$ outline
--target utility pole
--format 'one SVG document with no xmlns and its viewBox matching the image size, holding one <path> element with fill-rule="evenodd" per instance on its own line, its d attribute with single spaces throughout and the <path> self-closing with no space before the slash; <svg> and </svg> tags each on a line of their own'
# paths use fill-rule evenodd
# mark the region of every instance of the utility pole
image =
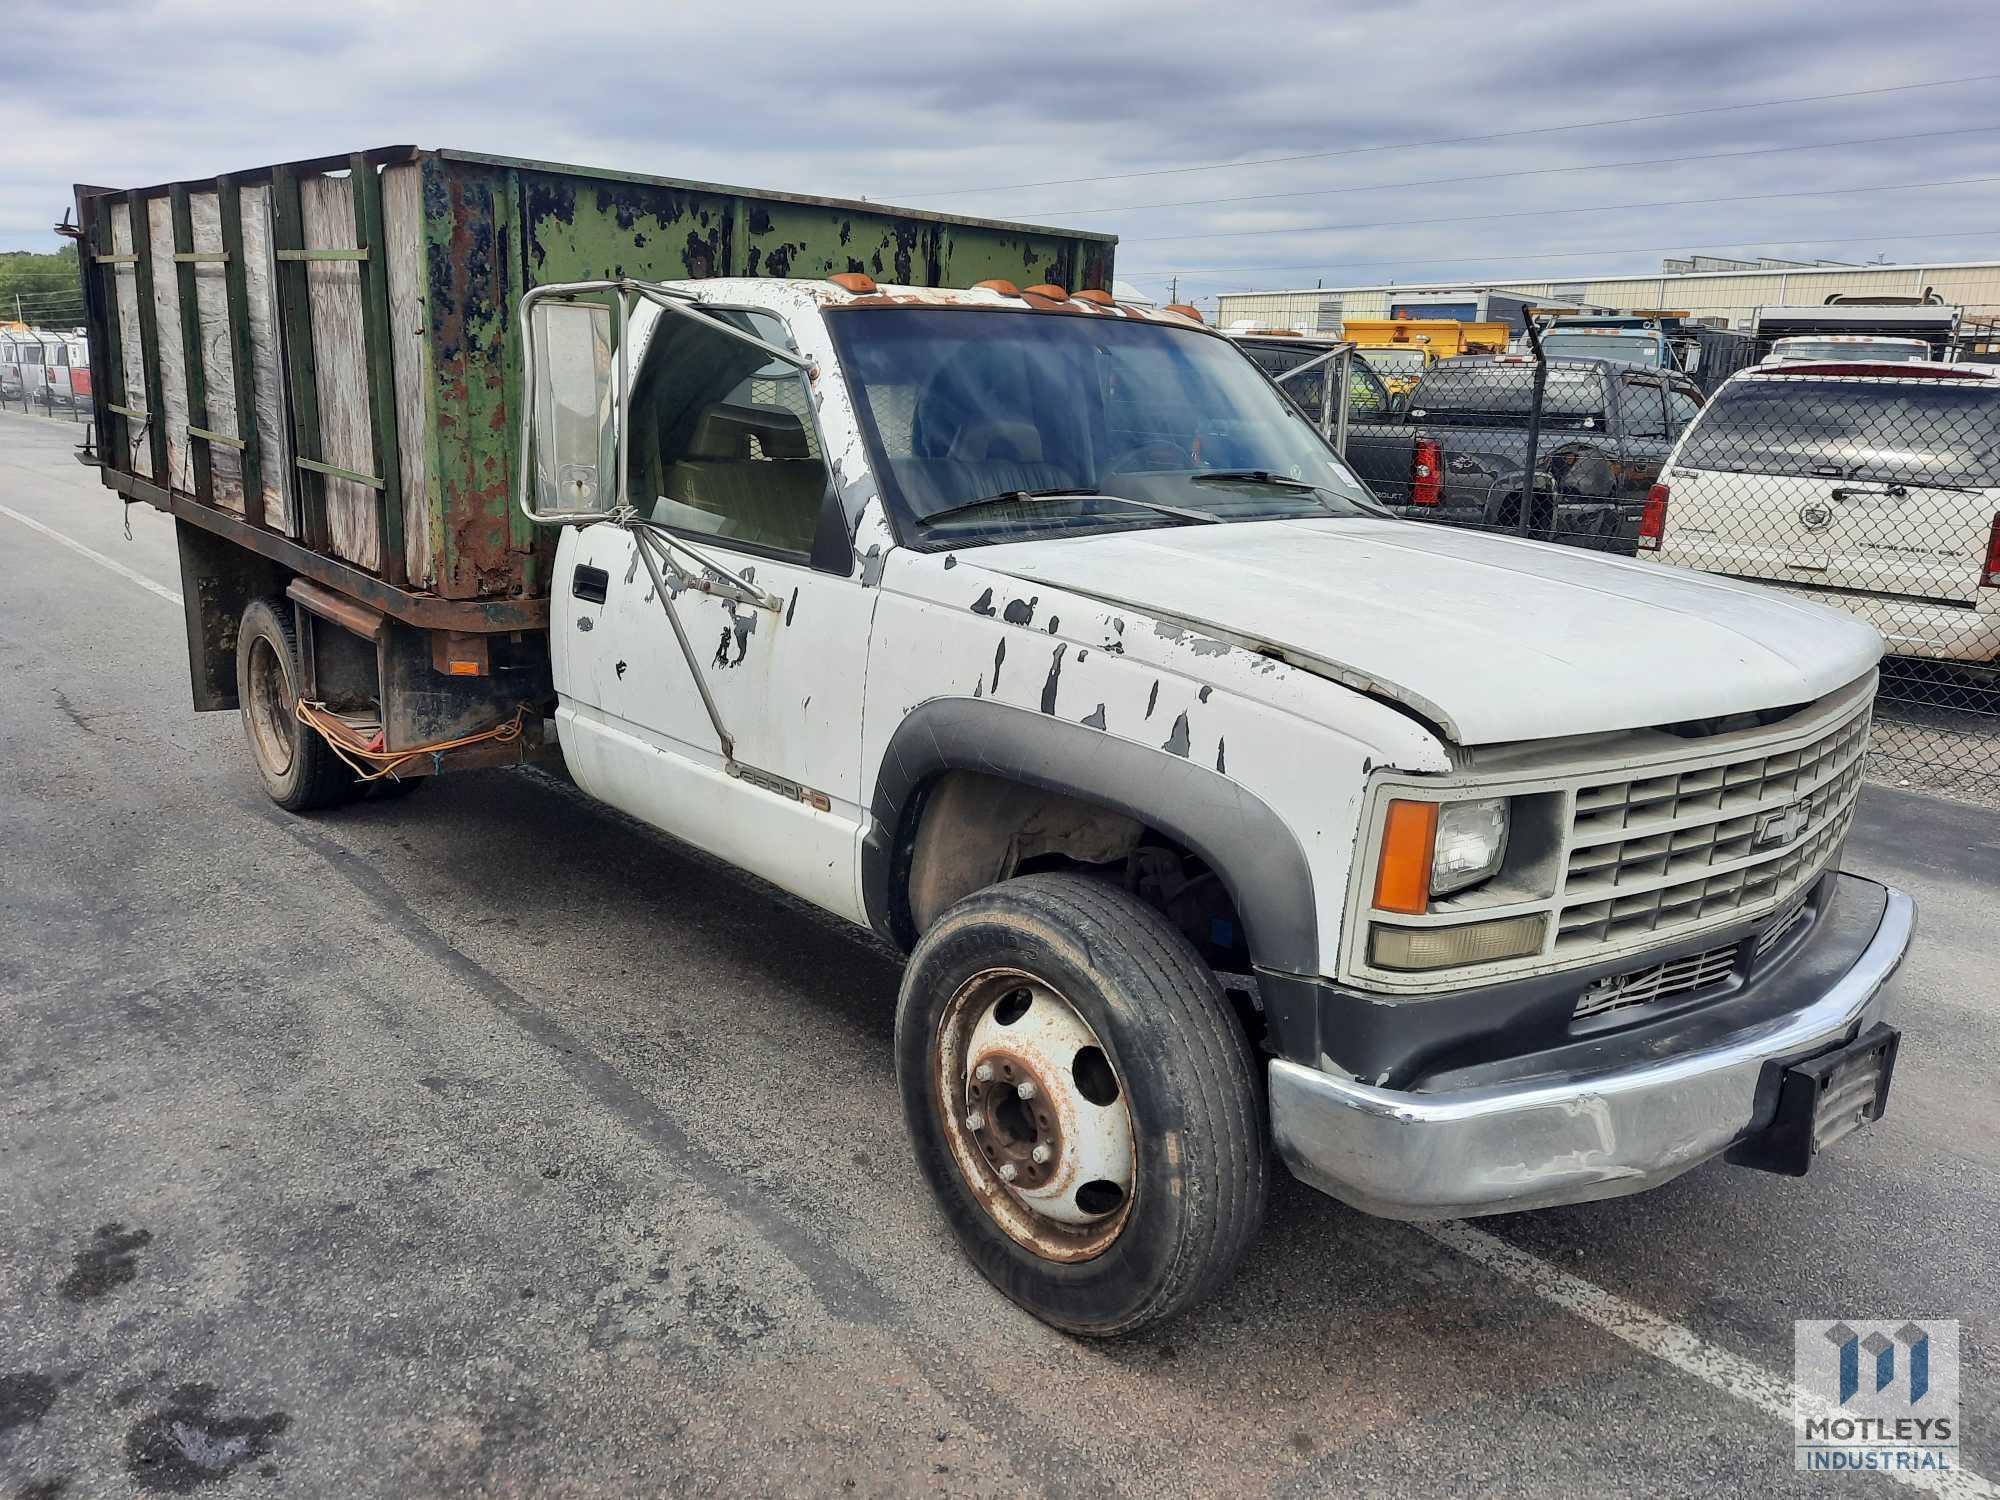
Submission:
<svg viewBox="0 0 2000 1500">
<path fill-rule="evenodd" d="M 1179 303 L 1178 286 L 1178 276 L 1177 274 L 1171 278 L 1170 287 L 1170 295 L 1169 299 L 1170 303 Z"/>
</svg>

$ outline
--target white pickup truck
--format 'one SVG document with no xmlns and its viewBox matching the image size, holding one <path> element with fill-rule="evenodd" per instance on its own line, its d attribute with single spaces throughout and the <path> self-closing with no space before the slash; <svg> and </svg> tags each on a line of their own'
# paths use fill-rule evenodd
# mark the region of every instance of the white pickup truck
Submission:
<svg viewBox="0 0 2000 1500">
<path fill-rule="evenodd" d="M 1427 1219 L 1533 1208 L 1642 1191 L 1718 1155 L 1789 1174 L 1883 1108 L 1897 1045 L 1885 991 L 1915 927 L 1908 897 L 1838 869 L 1861 780 L 1881 639 L 1857 620 L 1757 587 L 1534 543 L 1398 522 L 1230 341 L 1181 314 L 996 282 L 960 292 L 888 286 L 854 274 L 813 282 L 742 279 L 540 286 L 524 298 L 529 405 L 519 503 L 538 524 L 561 527 L 550 622 L 556 733 L 582 789 L 907 949 L 895 1036 L 904 1107 L 922 1173 L 978 1269 L 1037 1317 L 1085 1334 L 1124 1332 L 1187 1307 L 1230 1274 L 1258 1228 L 1272 1151 L 1296 1176 L 1369 1213 Z"/>
</svg>

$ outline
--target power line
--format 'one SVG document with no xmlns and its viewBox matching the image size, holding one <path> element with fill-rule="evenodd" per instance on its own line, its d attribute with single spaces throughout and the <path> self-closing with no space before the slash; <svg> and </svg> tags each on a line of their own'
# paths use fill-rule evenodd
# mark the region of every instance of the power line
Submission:
<svg viewBox="0 0 2000 1500">
<path fill-rule="evenodd" d="M 1711 197 L 1512 211 L 1500 213 L 1427 218 L 1405 218 L 1252 230 L 1212 231 L 1189 234 L 1137 237 L 1121 236 L 1120 245 L 1331 232 L 1358 229 L 1448 224 L 1665 207 L 1693 206 L 1899 191 L 2000 182 L 2000 175 L 1973 178 Z"/>
<path fill-rule="evenodd" d="M 1046 218 L 1130 212 L 1155 209 L 1220 205 L 1468 183 L 1487 183 L 1501 180 L 1641 166 L 1731 159 L 1998 132 L 2000 124 L 1945 130 L 1690 155 L 1626 160 L 1475 174 L 1392 183 L 1373 183 L 1330 188 L 1196 200 L 1180 200 L 1096 208 L 1022 209 L 1021 214 Z"/>
<path fill-rule="evenodd" d="M 1893 236 L 1869 235 L 1829 238 L 1789 238 L 1758 242 L 1733 241 L 1691 245 L 1684 242 L 1649 246 L 1601 246 L 1563 252 L 1440 257 L 1425 259 L 1396 259 L 1373 261 L 1279 265 L 1187 268 L 1149 267 L 1120 269 L 1125 277 L 1179 275 L 1187 279 L 1212 280 L 1214 274 L 1280 271 L 1320 271 L 1387 266 L 1480 263 L 1498 261 L 1540 261 L 1584 258 L 1588 256 L 1649 253 L 1688 250 L 1748 249 L 1790 245 L 1876 243 L 1975 237 L 2000 234 L 2000 226 L 1982 226 L 1921 234 Z M 1636 272 L 1601 279 L 1652 279 L 1661 273 Z M 1846 267 L 1799 267 L 1800 272 L 1811 270 L 1866 270 L 1865 266 Z M 1310 289 L 1286 288 L 1271 289 L 1245 288 L 1249 290 L 1289 291 Z"/>
<path fill-rule="evenodd" d="M 913 194 L 896 195 L 906 199 L 936 198 L 1224 170 L 1508 139 L 1629 124 L 1654 122 L 1698 116 L 1840 100 L 1994 81 L 2000 73 L 1842 92 L 1639 115 L 1475 135 L 1356 147 L 1327 151 L 1091 176 Z"/>
</svg>

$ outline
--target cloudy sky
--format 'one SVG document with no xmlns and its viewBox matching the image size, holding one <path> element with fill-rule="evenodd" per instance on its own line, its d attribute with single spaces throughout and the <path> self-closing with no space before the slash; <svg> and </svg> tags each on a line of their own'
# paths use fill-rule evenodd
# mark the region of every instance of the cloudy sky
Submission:
<svg viewBox="0 0 2000 1500">
<path fill-rule="evenodd" d="M 1994 0 L 1737 0 L 1728 4 L 1544 0 L 1531 7 L 1472 0 L 1281 5 L 1235 0 L 1180 5 L 1018 1 L 959 20 L 952 5 L 528 3 L 426 4 L 349 0 L 337 7 L 250 0 L 13 0 L 0 43 L 0 249 L 49 249 L 73 181 L 132 186 L 395 142 L 440 145 L 1116 231 L 1121 277 L 1156 295 L 1177 275 L 1183 298 L 1239 289 L 1657 270 L 1662 254 L 1692 252 L 1892 261 L 2000 258 L 2000 75 L 2000 25 Z"/>
</svg>

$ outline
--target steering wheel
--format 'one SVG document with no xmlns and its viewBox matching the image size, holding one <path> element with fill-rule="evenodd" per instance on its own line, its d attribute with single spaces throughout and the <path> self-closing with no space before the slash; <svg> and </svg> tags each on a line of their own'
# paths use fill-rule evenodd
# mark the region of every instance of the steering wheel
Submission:
<svg viewBox="0 0 2000 1500">
<path fill-rule="evenodd" d="M 1110 474 L 1123 474 L 1150 469 L 1190 467 L 1190 457 L 1186 448 L 1169 440 L 1157 439 L 1142 443 L 1117 455 L 1107 466 L 1106 472 Z"/>
</svg>

